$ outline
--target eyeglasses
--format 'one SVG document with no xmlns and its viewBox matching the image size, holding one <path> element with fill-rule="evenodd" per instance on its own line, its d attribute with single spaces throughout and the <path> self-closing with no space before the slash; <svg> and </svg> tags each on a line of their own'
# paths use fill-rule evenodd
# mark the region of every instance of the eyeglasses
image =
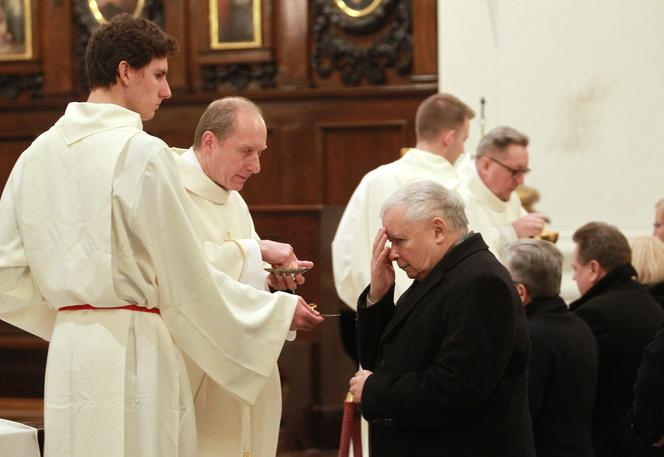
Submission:
<svg viewBox="0 0 664 457">
<path fill-rule="evenodd" d="M 519 175 L 523 176 L 527 174 L 531 171 L 529 168 L 517 169 L 511 167 L 492 157 L 488 156 L 487 156 L 490 160 L 496 163 L 502 167 L 510 172 L 513 179 L 516 179 Z"/>
</svg>

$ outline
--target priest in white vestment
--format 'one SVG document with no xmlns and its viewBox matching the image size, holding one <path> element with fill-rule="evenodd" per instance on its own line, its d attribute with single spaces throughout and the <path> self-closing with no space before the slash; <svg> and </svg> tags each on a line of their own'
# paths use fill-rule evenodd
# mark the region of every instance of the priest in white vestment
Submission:
<svg viewBox="0 0 664 457">
<path fill-rule="evenodd" d="M 370 265 L 372 248 L 376 234 L 381 225 L 380 209 L 387 197 L 406 184 L 423 180 L 432 180 L 450 189 L 456 189 L 459 183 L 454 163 L 464 149 L 464 144 L 468 136 L 469 120 L 474 117 L 474 112 L 463 102 L 450 94 L 435 94 L 423 101 L 418 108 L 415 121 L 416 137 L 416 146 L 408 151 L 398 160 L 378 167 L 365 175 L 352 195 L 345 209 L 332 243 L 333 276 L 337 293 L 343 302 L 351 308 L 356 309 L 358 297 L 370 282 Z M 413 283 L 401 269 L 396 269 L 395 301 Z"/>
<path fill-rule="evenodd" d="M 525 175 L 530 171 L 528 167 L 528 136 L 510 127 L 499 127 L 492 130 L 481 139 L 474 159 L 463 164 L 460 168 L 459 173 L 461 180 L 460 192 L 466 206 L 466 213 L 470 227 L 473 231 L 481 233 L 489 248 L 500 261 L 504 257 L 506 245 L 515 240 L 540 234 L 545 226 L 547 218 L 541 213 L 528 213 L 523 207 L 515 189 L 524 182 Z"/>
<path fill-rule="evenodd" d="M 321 321 L 300 297 L 282 293 L 270 294 L 237 282 L 210 264 L 189 220 L 195 213 L 170 149 L 162 141 L 142 131 L 142 121 L 152 119 L 161 102 L 172 95 L 167 81 L 167 56 L 176 50 L 176 42 L 148 20 L 122 14 L 98 29 L 89 41 L 86 62 L 91 92 L 87 103 L 70 103 L 64 115 L 19 157 L 0 198 L 0 318 L 50 341 L 45 384 L 45 456 L 54 457 L 195 457 L 196 439 L 192 394 L 180 349 L 216 381 L 247 403 L 255 402 L 270 379 L 289 328 L 308 330 Z"/>
<path fill-rule="evenodd" d="M 312 262 L 298 261 L 289 245 L 266 240 L 260 240 L 255 231 L 252 219 L 246 204 L 238 192 L 251 175 L 260 172 L 260 155 L 266 149 L 267 130 L 259 108 L 248 100 L 241 97 L 228 97 L 211 102 L 196 127 L 194 146 L 185 151 L 174 149 L 185 186 L 196 207 L 192 222 L 200 239 L 209 247 L 206 253 L 215 266 L 233 278 L 264 291 L 268 284 L 263 260 L 275 267 L 312 267 Z M 282 406 L 279 374 L 275 358 L 270 377 L 254 402 L 249 404 L 237 398 L 222 385 L 215 383 L 191 360 L 186 360 L 194 396 L 196 415 L 199 457 L 233 456 L 274 457 L 277 449 Z M 293 281 L 289 276 L 275 277 L 270 275 L 271 286 L 280 286 L 275 282 L 282 279 Z M 298 284 L 289 284 L 287 288 L 295 288 Z"/>
</svg>

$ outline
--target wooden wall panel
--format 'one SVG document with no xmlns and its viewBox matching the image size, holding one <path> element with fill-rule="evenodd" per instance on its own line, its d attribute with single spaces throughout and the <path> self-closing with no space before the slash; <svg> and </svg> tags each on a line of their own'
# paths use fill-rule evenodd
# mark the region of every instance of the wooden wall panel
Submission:
<svg viewBox="0 0 664 457">
<path fill-rule="evenodd" d="M 437 46 L 432 44 L 437 43 L 437 21 L 431 19 L 430 15 L 436 13 L 436 0 L 418 0 L 412 2 L 413 10 L 413 34 L 414 44 L 413 67 L 411 79 L 417 82 L 430 82 L 437 81 Z"/>
<path fill-rule="evenodd" d="M 323 181 L 323 203 L 327 205 L 345 205 L 357 185 L 366 173 L 380 165 L 396 160 L 399 156 L 399 149 L 405 145 L 407 121 L 403 120 L 379 122 L 322 124 L 317 126 L 319 133 L 319 146 L 323 159 L 324 176 Z"/>
<path fill-rule="evenodd" d="M 287 1 L 276 1 L 274 10 L 275 16 L 275 38 L 276 56 L 279 63 L 279 72 L 277 78 L 279 85 L 285 89 L 300 88 L 308 88 L 310 79 L 309 66 L 303 63 L 308 61 L 308 19 L 309 4 L 307 0 L 291 0 Z"/>
<path fill-rule="evenodd" d="M 72 6 L 70 2 L 40 1 L 39 10 L 37 16 L 37 23 L 36 36 L 42 63 L 42 69 L 44 76 L 44 95 L 61 95 L 73 92 L 75 85 L 73 50 L 73 39 Z"/>
<path fill-rule="evenodd" d="M 19 156 L 21 152 L 29 146 L 33 139 L 32 137 L 26 137 L 20 138 L 0 138 L 0 182 L 4 183 L 8 178 L 12 168 Z"/>
<path fill-rule="evenodd" d="M 0 397 L 43 397 L 45 368 L 48 343 L 35 336 L 27 334 L 4 322 L 0 321 Z"/>
</svg>

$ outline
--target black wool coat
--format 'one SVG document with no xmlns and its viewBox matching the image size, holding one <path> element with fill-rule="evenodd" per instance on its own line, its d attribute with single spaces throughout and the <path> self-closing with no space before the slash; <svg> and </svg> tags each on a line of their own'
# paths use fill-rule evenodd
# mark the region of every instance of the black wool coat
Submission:
<svg viewBox="0 0 664 457">
<path fill-rule="evenodd" d="M 660 330 L 656 336 L 655 340 L 646 347 L 642 363 L 637 373 L 637 378 L 634 388 L 633 425 L 638 435 L 645 445 L 651 445 L 664 436 L 664 330 Z M 664 448 L 659 453 L 664 456 Z"/>
<path fill-rule="evenodd" d="M 570 305 L 571 309 L 589 325 L 596 339 L 598 351 L 598 374 L 593 419 L 593 443 L 597 457 L 618 457 L 663 455 L 650 446 L 643 446 L 628 425 L 628 414 L 633 401 L 633 387 L 644 349 L 654 338 L 664 319 L 664 313 L 661 307 L 641 284 L 636 281 L 636 271 L 629 263 L 611 271 L 581 297 Z"/>
<path fill-rule="evenodd" d="M 649 292 L 658 303 L 664 308 L 664 281 L 659 283 L 653 284 L 647 286 Z"/>
<path fill-rule="evenodd" d="M 527 399 L 527 377 L 529 342 L 524 311 L 509 274 L 490 252 L 479 234 L 473 234 L 448 252 L 422 281 L 415 281 L 394 306 L 393 291 L 374 305 L 366 307 L 367 288 L 359 300 L 357 330 L 360 364 L 373 372 L 364 385 L 361 407 L 363 415 L 369 422 L 371 457 L 423 457 L 430 456 L 479 457 L 534 457 L 534 448 Z"/>
<path fill-rule="evenodd" d="M 537 457 L 594 457 L 591 429 L 597 372 L 597 350 L 594 336 L 586 323 L 569 310 L 562 297 L 538 297 L 525 307 L 531 342 L 531 354 L 529 376 L 529 399 Z"/>
</svg>

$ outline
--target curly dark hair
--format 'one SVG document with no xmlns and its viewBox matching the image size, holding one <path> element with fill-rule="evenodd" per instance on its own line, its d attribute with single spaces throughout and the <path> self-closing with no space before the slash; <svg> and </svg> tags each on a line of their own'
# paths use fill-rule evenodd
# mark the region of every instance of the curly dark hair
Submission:
<svg viewBox="0 0 664 457">
<path fill-rule="evenodd" d="M 178 46 L 176 40 L 164 32 L 155 24 L 147 19 L 126 14 L 117 15 L 108 23 L 103 25 L 93 34 L 88 43 L 85 57 L 87 78 L 90 90 L 97 88 L 113 86 L 117 80 L 119 63 L 124 60 L 134 69 L 139 69 L 145 67 L 155 58 L 163 58 L 176 53 Z"/>
</svg>

